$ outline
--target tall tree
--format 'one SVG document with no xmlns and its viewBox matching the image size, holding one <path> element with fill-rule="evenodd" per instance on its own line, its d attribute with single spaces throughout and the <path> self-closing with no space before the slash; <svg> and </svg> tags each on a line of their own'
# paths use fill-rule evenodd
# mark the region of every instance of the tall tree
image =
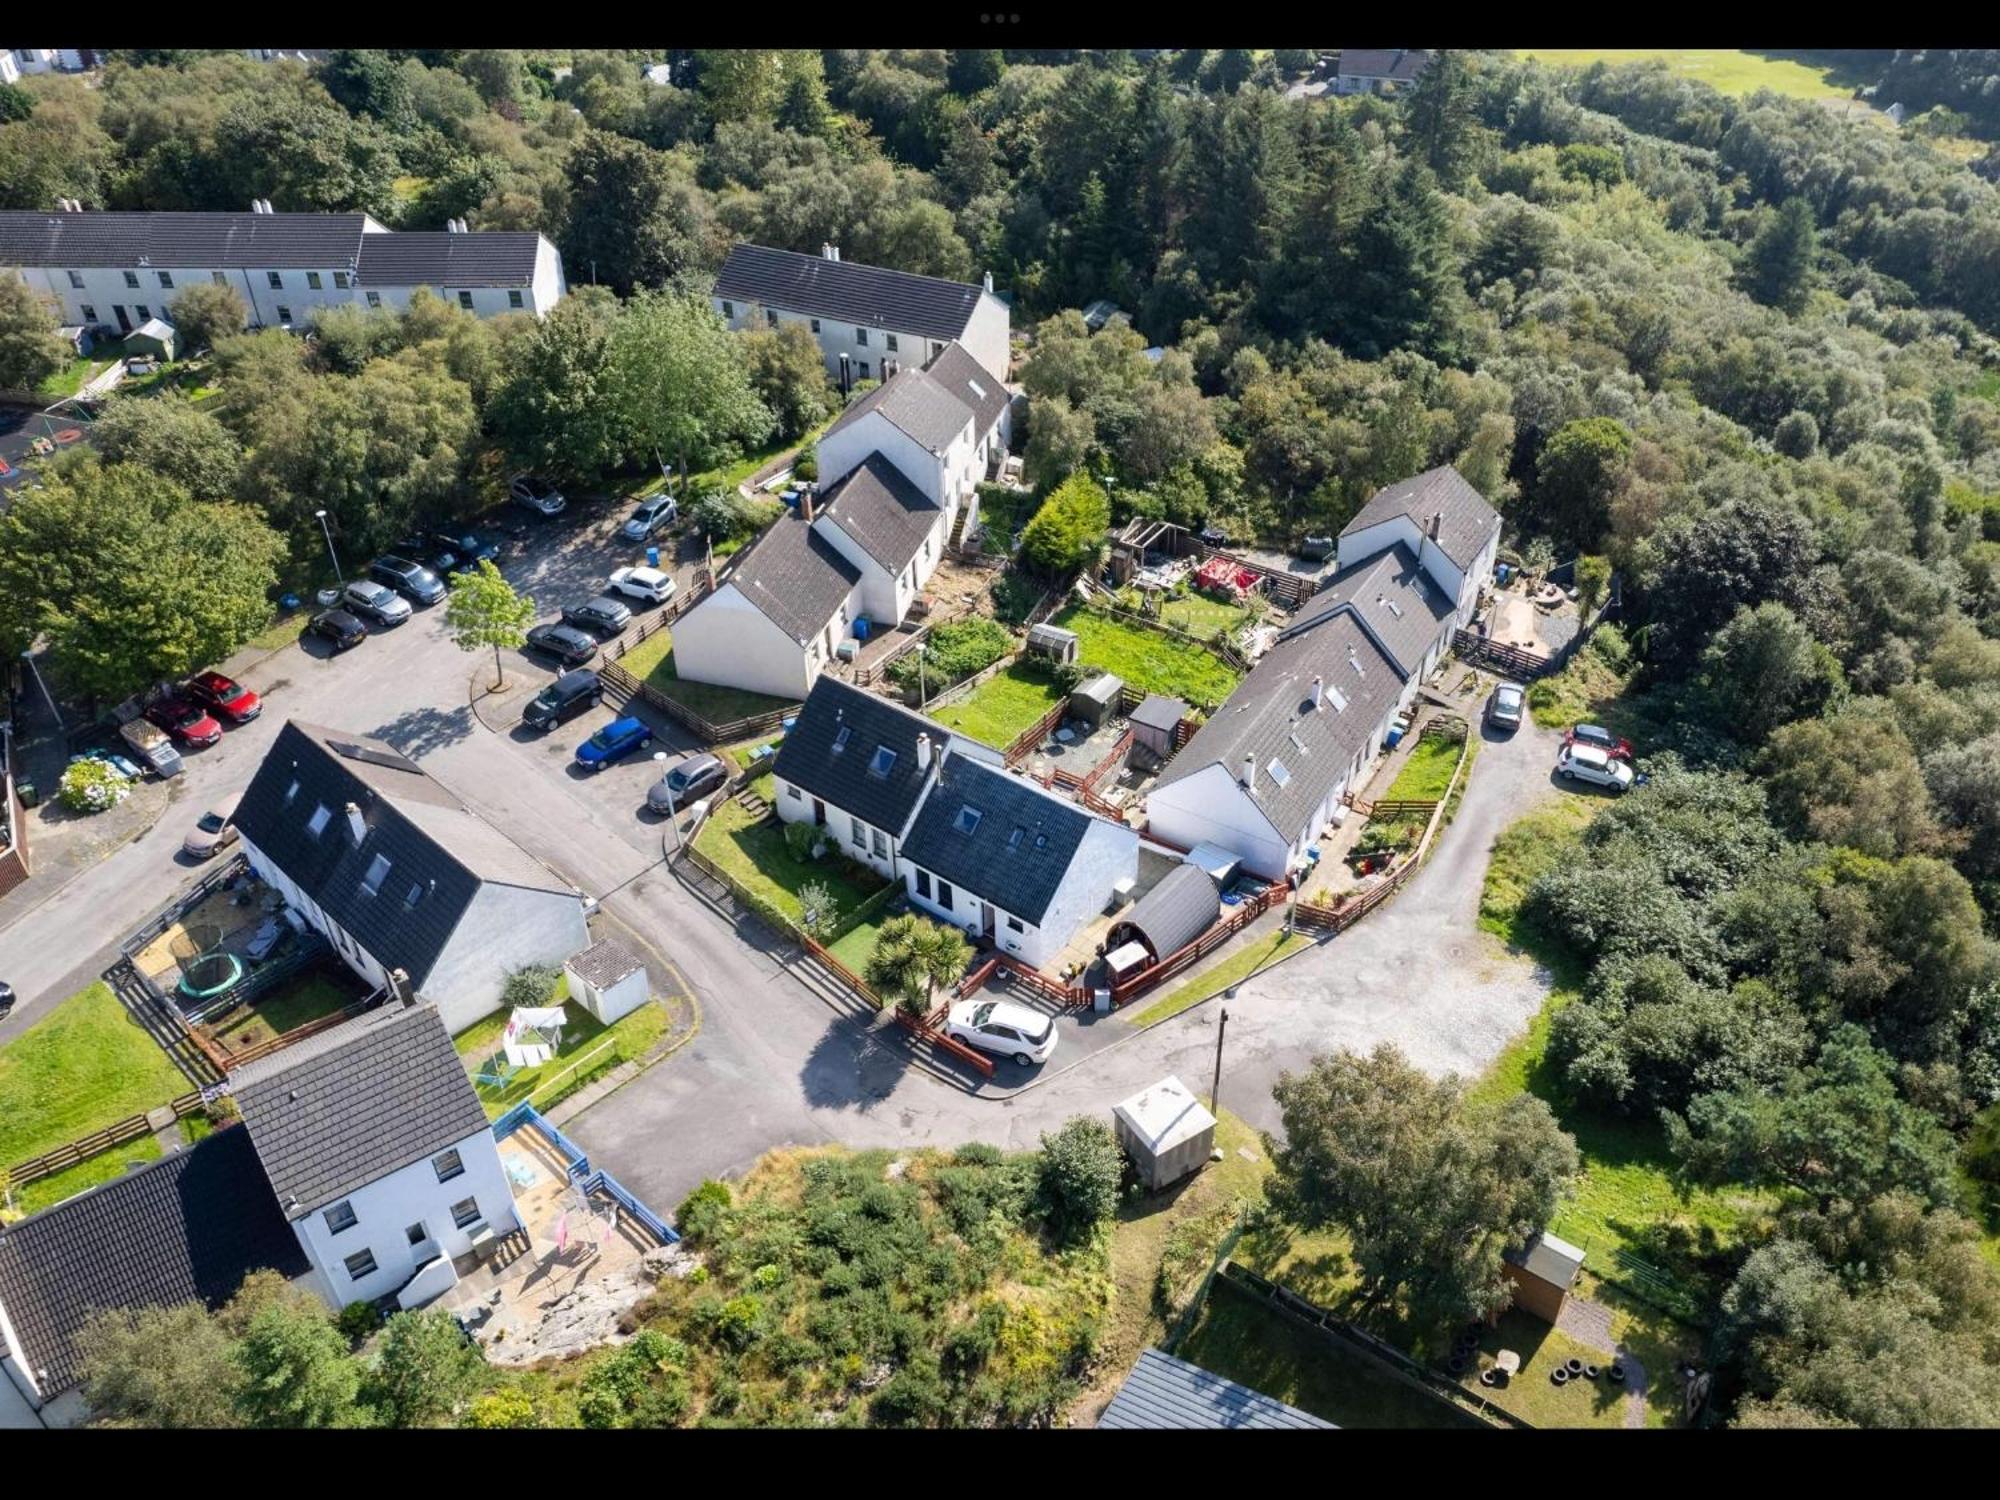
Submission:
<svg viewBox="0 0 2000 1500">
<path fill-rule="evenodd" d="M 97 1313 L 78 1330 L 75 1340 L 81 1387 L 95 1424 L 157 1429 L 221 1429 L 241 1426 L 235 1403 L 239 1374 L 232 1361 L 230 1337 L 198 1302 L 172 1306 L 109 1310 Z"/>
<path fill-rule="evenodd" d="M 249 319 L 244 299 L 234 287 L 209 281 L 192 284 L 179 292 L 168 305 L 169 319 L 181 337 L 183 349 L 190 354 L 211 348 L 222 338 L 241 333 Z"/>
<path fill-rule="evenodd" d="M 1634 442 L 1630 430 L 1612 418 L 1596 417 L 1568 423 L 1554 434 L 1539 457 L 1533 502 L 1536 518 L 1561 545 L 1593 551 L 1606 529 L 1612 495 L 1630 460 Z"/>
<path fill-rule="evenodd" d="M 965 96 L 976 94 L 999 83 L 1005 69 L 1002 50 L 998 49 L 959 49 L 951 52 L 947 73 L 948 84 L 953 92 Z"/>
<path fill-rule="evenodd" d="M 1811 205 L 1802 197 L 1792 197 L 1766 219 L 1748 249 L 1746 260 L 1748 287 L 1757 300 L 1794 315 L 1802 309 L 1812 286 L 1817 240 Z"/>
<path fill-rule="evenodd" d="M 197 408 L 177 391 L 154 397 L 113 397 L 92 430 L 93 444 L 108 464 L 132 464 L 177 484 L 199 501 L 234 498 L 243 456 L 240 442 L 216 417 Z"/>
<path fill-rule="evenodd" d="M 470 651 L 491 647 L 494 651 L 496 692 L 505 682 L 500 649 L 521 647 L 536 617 L 534 599 L 519 595 L 489 559 L 481 559 L 476 571 L 454 573 L 449 581 L 449 594 L 445 611 L 446 629 L 460 649 Z"/>
<path fill-rule="evenodd" d="M 685 490 L 692 463 L 702 468 L 724 461 L 770 434 L 774 419 L 752 388 L 741 342 L 726 328 L 705 297 L 691 292 L 643 293 L 628 303 L 611 336 L 611 395 L 630 441 L 638 453 L 656 452 L 678 460 Z"/>
<path fill-rule="evenodd" d="M 360 1370 L 323 1307 L 314 1308 L 276 1301 L 264 1307 L 251 1320 L 235 1352 L 242 1379 L 237 1405 L 250 1425 L 265 1428 L 328 1428 L 362 1425 L 356 1399 L 360 1385 Z"/>
<path fill-rule="evenodd" d="M 444 1425 L 462 1409 L 474 1390 L 485 1362 L 476 1346 L 468 1340 L 453 1314 L 441 1309 L 399 1312 L 388 1320 L 383 1333 L 378 1363 L 367 1384 L 367 1396 L 392 1426 L 402 1429 Z"/>
<path fill-rule="evenodd" d="M 1428 166 L 1445 189 L 1456 192 L 1464 183 L 1475 161 L 1480 141 L 1473 84 L 1462 51 L 1446 49 L 1438 51 L 1410 90 L 1405 108 L 1405 124 L 1416 156 Z"/>
<path fill-rule="evenodd" d="M 694 185 L 675 169 L 666 155 L 640 143 L 599 131 L 589 131 L 574 150 L 567 165 L 568 207 L 564 255 L 570 275 L 611 287 L 624 297 L 638 287 L 657 287 L 701 261 L 705 253 L 706 209 Z"/>
<path fill-rule="evenodd" d="M 335 50 L 317 72 L 318 80 L 333 98 L 355 115 L 366 115 L 391 126 L 404 126 L 414 120 L 410 84 L 400 65 L 382 51 L 346 48 Z"/>
<path fill-rule="evenodd" d="M 486 415 L 489 430 L 518 463 L 565 479 L 594 479 L 619 461 L 628 451 L 613 397 L 611 338 L 619 315 L 618 302 L 602 289 L 582 289 L 566 298 L 510 345 L 511 377 L 495 391 Z"/>
<path fill-rule="evenodd" d="M 836 394 L 828 382 L 824 354 L 804 324 L 787 320 L 774 329 L 754 329 L 742 334 L 749 377 L 756 394 L 775 417 L 777 435 L 786 438 L 802 437 L 827 418 Z"/>
<path fill-rule="evenodd" d="M 72 353 L 59 335 L 52 309 L 17 276 L 0 274 L 0 387 L 31 391 L 69 362 Z"/>
</svg>

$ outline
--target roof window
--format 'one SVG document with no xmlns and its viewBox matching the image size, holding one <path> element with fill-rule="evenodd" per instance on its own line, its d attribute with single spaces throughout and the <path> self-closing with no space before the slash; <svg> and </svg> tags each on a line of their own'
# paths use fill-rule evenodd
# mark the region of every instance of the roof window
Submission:
<svg viewBox="0 0 2000 1500">
<path fill-rule="evenodd" d="M 378 892 L 391 867 L 391 863 L 385 855 L 377 854 L 373 859 L 361 882 L 361 893 L 372 896 Z"/>
<path fill-rule="evenodd" d="M 1281 788 L 1289 784 L 1291 778 L 1289 771 L 1282 762 L 1274 757 L 1267 764 L 1266 769 L 1276 784 Z"/>
<path fill-rule="evenodd" d="M 1331 702 L 1336 712 L 1344 711 L 1348 704 L 1343 694 L 1334 686 L 1328 684 L 1325 689 L 1327 699 Z"/>
<path fill-rule="evenodd" d="M 331 819 L 331 809 L 322 803 L 317 805 L 306 826 L 308 834 L 315 838 L 319 837 L 324 831 Z"/>
<path fill-rule="evenodd" d="M 962 833 L 970 835 L 976 831 L 983 815 L 981 810 L 968 804 L 962 804 L 953 822 L 953 827 Z"/>
<path fill-rule="evenodd" d="M 838 753 L 844 750 L 851 735 L 852 726 L 842 725 L 837 731 L 833 739 L 831 748 L 833 752 Z"/>
<path fill-rule="evenodd" d="M 879 778 L 886 778 L 892 769 L 898 757 L 897 752 L 892 748 L 885 745 L 878 745 L 870 761 L 868 769 L 870 775 Z"/>
<path fill-rule="evenodd" d="M 1011 830 L 1007 842 L 1007 846 L 1010 851 L 1017 849 L 1024 838 L 1026 830 L 1021 825 L 1016 825 Z"/>
<path fill-rule="evenodd" d="M 1288 734 L 1289 741 L 1296 751 L 1303 756 L 1310 753 L 1296 733 L 1292 732 Z"/>
</svg>

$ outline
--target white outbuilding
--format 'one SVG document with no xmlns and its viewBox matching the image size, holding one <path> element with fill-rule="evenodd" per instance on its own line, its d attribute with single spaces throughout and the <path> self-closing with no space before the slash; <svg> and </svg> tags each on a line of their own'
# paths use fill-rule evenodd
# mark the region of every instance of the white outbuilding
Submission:
<svg viewBox="0 0 2000 1500">
<path fill-rule="evenodd" d="M 597 940 L 566 963 L 570 997 L 606 1025 L 613 1023 L 650 999 L 650 988 L 643 960 L 617 938 L 608 937 Z"/>
<path fill-rule="evenodd" d="M 1197 1171 L 1207 1161 L 1214 1146 L 1216 1120 L 1176 1076 L 1169 1076 L 1118 1104 L 1113 1110 L 1115 1131 L 1148 1191 L 1158 1191 Z"/>
</svg>

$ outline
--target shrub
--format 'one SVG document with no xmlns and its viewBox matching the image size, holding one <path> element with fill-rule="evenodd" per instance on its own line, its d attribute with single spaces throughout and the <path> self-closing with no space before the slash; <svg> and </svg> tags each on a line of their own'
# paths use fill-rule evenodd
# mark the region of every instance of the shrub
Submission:
<svg viewBox="0 0 2000 1500">
<path fill-rule="evenodd" d="M 942 1415 L 948 1394 L 945 1384 L 935 1364 L 926 1359 L 907 1365 L 896 1373 L 876 1394 L 870 1408 L 870 1418 L 874 1425 L 892 1427 L 920 1427 L 930 1425 Z"/>
<path fill-rule="evenodd" d="M 801 908 L 800 924 L 807 932 L 816 936 L 830 932 L 840 918 L 840 903 L 834 890 L 824 882 L 812 881 L 801 886 L 797 893 Z"/>
<path fill-rule="evenodd" d="M 920 663 L 933 689 L 963 680 L 1010 653 L 1014 642 L 1004 627 L 992 620 L 976 616 L 939 624 L 925 637 L 925 650 L 906 655 L 889 668 L 890 679 L 905 687 L 916 686 Z"/>
<path fill-rule="evenodd" d="M 532 965 L 517 970 L 510 974 L 503 988 L 501 1002 L 504 1007 L 543 1007 L 549 1005 L 560 972 L 554 968 L 543 965 Z"/>
<path fill-rule="evenodd" d="M 83 759 L 70 764 L 63 773 L 59 785 L 59 797 L 64 807 L 77 812 L 95 812 L 107 810 L 123 801 L 132 791 L 131 780 L 107 762 L 95 759 Z"/>
<path fill-rule="evenodd" d="M 1065 573 L 1087 566 L 1101 553 L 1111 522 L 1110 504 L 1104 490 L 1086 474 L 1075 474 L 1058 486 L 1041 505 L 1022 533 L 1022 553 L 1030 562 L 1051 573 Z"/>
<path fill-rule="evenodd" d="M 795 480 L 807 482 L 817 481 L 819 472 L 816 447 L 809 447 L 800 452 L 793 466 L 792 475 Z"/>
<path fill-rule="evenodd" d="M 717 1337 L 727 1346 L 739 1350 L 747 1349 L 759 1336 L 763 1315 L 763 1301 L 755 1295 L 744 1295 L 731 1299 L 722 1305 L 716 1324 Z"/>
<path fill-rule="evenodd" d="M 1038 1161 L 1038 1183 L 1042 1210 L 1047 1227 L 1058 1243 L 1069 1245 L 1086 1241 L 1098 1225 L 1115 1211 L 1119 1184 L 1123 1173 L 1123 1157 L 1111 1128 L 1093 1118 L 1079 1117 L 1069 1121 L 1053 1135 L 1043 1135 Z"/>
<path fill-rule="evenodd" d="M 785 824 L 783 835 L 789 852 L 793 858 L 801 862 L 819 858 L 828 843 L 825 828 L 804 821 Z"/>
<path fill-rule="evenodd" d="M 1042 595 L 1043 588 L 1029 577 L 1010 568 L 992 585 L 990 592 L 993 603 L 995 618 L 1007 625 L 1023 625 Z"/>
<path fill-rule="evenodd" d="M 335 1322 L 340 1331 L 353 1343 L 359 1343 L 380 1328 L 383 1323 L 382 1314 L 373 1302 L 358 1300 L 345 1305 Z"/>
<path fill-rule="evenodd" d="M 733 1203 L 732 1191 L 727 1183 L 713 1179 L 706 1179 L 684 1199 L 676 1214 L 676 1226 L 686 1242 L 693 1244 L 706 1240 L 719 1228 Z"/>
<path fill-rule="evenodd" d="M 720 543 L 754 535 L 776 520 L 784 505 L 775 499 L 746 497 L 734 489 L 717 489 L 698 496 L 688 508 L 688 515 L 694 527 L 713 542 Z"/>
</svg>

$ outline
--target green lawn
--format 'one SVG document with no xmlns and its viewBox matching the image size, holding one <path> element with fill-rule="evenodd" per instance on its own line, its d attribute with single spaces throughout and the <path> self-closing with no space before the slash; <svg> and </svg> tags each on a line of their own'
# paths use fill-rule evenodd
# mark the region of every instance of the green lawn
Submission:
<svg viewBox="0 0 2000 1500">
<path fill-rule="evenodd" d="M 45 378 L 37 388 L 37 394 L 55 400 L 74 396 L 89 379 L 108 366 L 108 361 L 86 357 L 78 357 Z"/>
<path fill-rule="evenodd" d="M 1401 770 L 1384 795 L 1384 800 L 1442 800 L 1450 785 L 1464 742 L 1439 735 L 1434 735 L 1419 740 Z"/>
<path fill-rule="evenodd" d="M 533 1098 L 543 1108 L 584 1079 L 647 1053 L 666 1032 L 671 1018 L 665 1005 L 649 1001 L 607 1028 L 580 1005 L 567 1002 L 567 975 L 559 975 L 550 1000 L 563 1003 L 568 1020 L 561 1049 L 549 1063 L 516 1071 L 504 1084 L 478 1081 L 481 1070 L 504 1063 L 502 1039 L 511 1011 L 503 1007 L 453 1038 L 489 1118 L 495 1118 L 525 1099 Z"/>
<path fill-rule="evenodd" d="M 88 1159 L 66 1170 L 15 1187 L 13 1191 L 14 1208 L 22 1214 L 33 1214 L 125 1174 L 131 1165 L 158 1160 L 164 1153 L 154 1136 L 146 1135 Z"/>
<path fill-rule="evenodd" d="M 1836 83 L 1834 69 L 1766 53 L 1729 49 L 1632 49 L 1519 49 L 1519 54 L 1551 65 L 1585 67 L 1598 62 L 1614 65 L 1663 60 L 1674 74 L 1700 80 L 1728 95 L 1748 95 L 1762 88 L 1798 98 L 1848 98 L 1853 86 Z"/>
<path fill-rule="evenodd" d="M 193 1085 L 101 981 L 69 998 L 43 1019 L 0 1049 L 0 1164 L 11 1165 L 158 1106 L 190 1091 Z"/>
<path fill-rule="evenodd" d="M 216 1040 L 233 1052 L 285 1033 L 314 1020 L 333 1013 L 361 997 L 323 974 L 307 973 L 294 983 L 286 985 L 233 1014 L 217 1029 Z"/>
<path fill-rule="evenodd" d="M 775 747 L 782 741 L 782 736 L 769 736 L 741 744 L 727 747 L 723 752 L 741 768 L 747 769 L 753 766 L 757 758 L 754 753 L 760 748 L 766 746 Z"/>
<path fill-rule="evenodd" d="M 978 686 L 969 695 L 946 707 L 931 709 L 931 716 L 961 734 L 1002 750 L 1063 700 L 1064 696 L 1044 667 L 1018 661 Z"/>
<path fill-rule="evenodd" d="M 654 690 L 681 703 L 711 723 L 722 724 L 797 705 L 782 699 L 723 686 L 680 680 L 674 666 L 670 631 L 661 627 L 616 660 L 617 664 Z"/>
<path fill-rule="evenodd" d="M 1127 1018 L 1134 1026 L 1145 1026 L 1180 1013 L 1208 996 L 1247 979 L 1257 971 L 1310 945 L 1316 939 L 1305 933 L 1287 934 L 1281 929 L 1256 941 L 1178 987 L 1166 996 Z"/>
<path fill-rule="evenodd" d="M 841 413 L 837 412 L 800 439 L 778 441 L 756 451 L 729 465 L 696 473 L 691 477 L 689 492 L 697 496 L 713 488 L 729 489 L 744 483 L 762 466 L 783 454 L 812 445 Z M 718 547 L 717 556 L 723 555 Z"/>
<path fill-rule="evenodd" d="M 827 945 L 852 968 L 860 969 L 850 956 L 857 949 L 862 962 L 873 945 L 873 935 L 855 938 L 854 925 L 879 926 L 879 904 L 864 915 L 861 907 L 889 884 L 873 871 L 831 851 L 817 861 L 795 859 L 783 835 L 784 824 L 773 818 L 754 815 L 733 799 L 722 804 L 704 826 L 694 846 L 795 927 L 802 911 L 797 892 L 813 880 L 829 885 L 836 893 L 841 912 L 833 927 L 835 940 Z M 768 802 L 775 798 L 774 778 L 768 773 L 751 782 L 751 789 Z"/>
<path fill-rule="evenodd" d="M 1185 597 L 1167 600 L 1161 607 L 1160 617 L 1163 623 L 1170 624 L 1205 639 L 1213 637 L 1218 630 L 1233 631 L 1249 619 L 1249 611 L 1240 604 L 1225 603 L 1197 593 L 1191 593 Z"/>
<path fill-rule="evenodd" d="M 303 607 L 287 614 L 279 615 L 268 627 L 249 638 L 245 645 L 267 652 L 274 652 L 292 644 L 301 636 L 310 618 L 310 611 Z"/>
<path fill-rule="evenodd" d="M 1600 808 L 1592 799 L 1565 797 L 1519 819 L 1503 830 L 1494 843 L 1483 886 L 1479 926 L 1512 944 L 1526 946 L 1527 934 L 1519 930 L 1521 904 L 1531 883 L 1581 838 L 1582 832 Z"/>
<path fill-rule="evenodd" d="M 1114 672 L 1138 690 L 1175 696 L 1209 709 L 1221 703 L 1235 687 L 1241 676 L 1204 647 L 1100 614 L 1080 605 L 1073 605 L 1054 616 L 1053 624 L 1072 631 L 1079 637 L 1079 659 L 1085 664 Z"/>
<path fill-rule="evenodd" d="M 1354 1428 L 1427 1429 L 1481 1427 L 1486 1425 L 1443 1398 L 1432 1399 L 1389 1375 L 1379 1364 L 1325 1336 L 1296 1326 L 1218 1276 L 1196 1326 L 1177 1352 L 1179 1357 L 1341 1426 Z"/>
</svg>

